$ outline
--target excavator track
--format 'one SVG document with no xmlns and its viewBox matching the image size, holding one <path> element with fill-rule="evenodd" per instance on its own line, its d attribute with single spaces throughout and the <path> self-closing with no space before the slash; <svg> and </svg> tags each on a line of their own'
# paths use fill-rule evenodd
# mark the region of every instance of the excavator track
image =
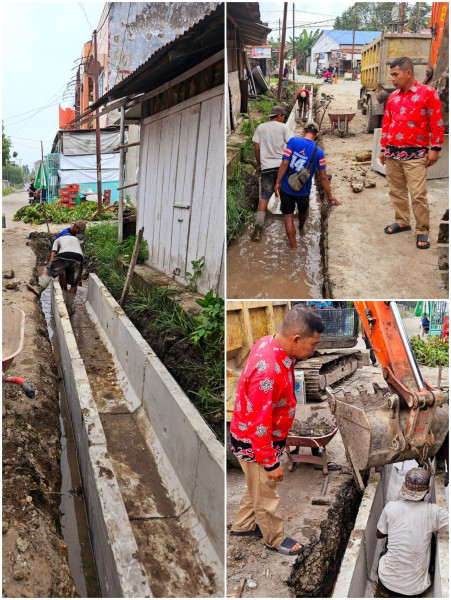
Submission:
<svg viewBox="0 0 451 600">
<path fill-rule="evenodd" d="M 326 399 L 326 387 L 334 386 L 353 374 L 358 368 L 369 364 L 369 358 L 367 354 L 359 350 L 348 350 L 342 349 L 327 353 L 323 352 L 319 355 L 297 363 L 295 369 L 304 371 L 304 380 L 307 400 L 321 400 Z"/>
</svg>

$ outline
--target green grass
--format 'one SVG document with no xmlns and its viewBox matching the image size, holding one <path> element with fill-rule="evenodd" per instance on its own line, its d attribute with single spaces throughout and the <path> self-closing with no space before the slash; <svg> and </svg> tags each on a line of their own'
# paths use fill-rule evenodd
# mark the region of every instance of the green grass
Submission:
<svg viewBox="0 0 451 600">
<path fill-rule="evenodd" d="M 246 185 L 243 166 L 240 162 L 231 178 L 229 179 L 227 187 L 227 213 L 227 245 L 239 238 L 245 220 L 253 213 L 246 201 L 245 185 Z"/>
<path fill-rule="evenodd" d="M 2 190 L 2 196 L 6 196 L 10 194 L 23 187 L 23 184 L 21 184 Z"/>
</svg>

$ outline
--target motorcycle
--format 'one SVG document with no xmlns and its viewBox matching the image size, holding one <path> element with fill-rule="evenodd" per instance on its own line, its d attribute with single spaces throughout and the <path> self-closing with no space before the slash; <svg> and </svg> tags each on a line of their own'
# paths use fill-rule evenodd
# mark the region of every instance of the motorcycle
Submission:
<svg viewBox="0 0 451 600">
<path fill-rule="evenodd" d="M 316 70 L 316 78 L 318 79 L 322 79 L 324 75 L 325 70 L 322 68 L 318 66 Z"/>
<path fill-rule="evenodd" d="M 325 85 L 326 83 L 333 84 L 334 80 L 334 79 L 333 75 L 328 75 L 324 80 Z"/>
</svg>

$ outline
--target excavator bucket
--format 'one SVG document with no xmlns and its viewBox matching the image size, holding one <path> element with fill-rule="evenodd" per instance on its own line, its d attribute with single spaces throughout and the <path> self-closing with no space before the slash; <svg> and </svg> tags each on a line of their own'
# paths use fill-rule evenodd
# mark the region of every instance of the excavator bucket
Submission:
<svg viewBox="0 0 451 600">
<path fill-rule="evenodd" d="M 442 445 L 448 430 L 448 398 L 446 394 L 437 395 L 435 405 L 424 408 L 410 409 L 397 394 L 393 394 L 386 388 L 381 388 L 377 383 L 373 383 L 374 393 L 370 393 L 362 387 L 345 393 L 342 388 L 326 388 L 330 408 L 339 428 L 349 461 L 354 471 L 354 475 L 362 490 L 364 489 L 360 471 L 369 468 L 416 458 L 420 463 L 436 453 Z"/>
</svg>

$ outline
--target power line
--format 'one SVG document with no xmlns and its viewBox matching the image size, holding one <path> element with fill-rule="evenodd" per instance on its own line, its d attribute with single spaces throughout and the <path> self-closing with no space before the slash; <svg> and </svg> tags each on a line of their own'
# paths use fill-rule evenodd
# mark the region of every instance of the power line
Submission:
<svg viewBox="0 0 451 600">
<path fill-rule="evenodd" d="M 104 25 L 107 20 L 110 13 L 111 9 L 113 5 L 113 2 L 110 2 L 109 4 L 109 8 L 106 16 L 102 24 L 98 27 L 97 32 L 101 32 L 100 31 Z"/>
<path fill-rule="evenodd" d="M 89 27 L 90 27 L 91 31 L 93 28 L 89 21 L 84 8 L 82 2 L 79 2 L 79 6 L 80 6 L 83 12 Z"/>
</svg>

